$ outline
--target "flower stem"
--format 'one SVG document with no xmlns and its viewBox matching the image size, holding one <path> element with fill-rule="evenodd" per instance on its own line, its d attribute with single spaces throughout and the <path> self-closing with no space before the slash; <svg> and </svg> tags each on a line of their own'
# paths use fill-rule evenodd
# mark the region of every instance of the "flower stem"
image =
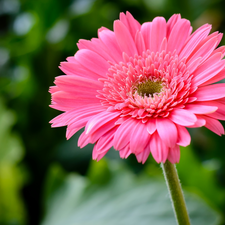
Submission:
<svg viewBox="0 0 225 225">
<path fill-rule="evenodd" d="M 181 186 L 181 184 L 180 184 L 177 172 L 175 165 L 171 163 L 167 160 L 165 163 L 161 163 L 161 164 L 163 171 L 164 176 L 166 181 L 173 207 L 175 215 L 177 222 L 178 225 L 190 225 L 190 221 L 187 210 L 185 202 L 184 197 Z"/>
</svg>

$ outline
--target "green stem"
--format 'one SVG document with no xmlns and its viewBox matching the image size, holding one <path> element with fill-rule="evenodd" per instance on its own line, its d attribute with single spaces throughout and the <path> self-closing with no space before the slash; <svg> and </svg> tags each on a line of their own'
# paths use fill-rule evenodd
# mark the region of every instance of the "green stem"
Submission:
<svg viewBox="0 0 225 225">
<path fill-rule="evenodd" d="M 173 207 L 175 215 L 177 220 L 177 224 L 180 225 L 190 225 L 190 221 L 187 210 L 185 202 L 184 197 L 181 186 L 181 184 L 180 184 L 177 172 L 175 165 L 171 163 L 167 160 L 166 162 L 161 164 L 163 171 L 164 176 L 166 181 Z"/>
</svg>

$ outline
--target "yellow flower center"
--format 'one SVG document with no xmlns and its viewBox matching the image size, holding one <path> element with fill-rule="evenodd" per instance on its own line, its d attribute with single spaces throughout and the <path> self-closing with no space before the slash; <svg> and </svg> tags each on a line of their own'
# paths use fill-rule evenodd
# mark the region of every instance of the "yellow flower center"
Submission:
<svg viewBox="0 0 225 225">
<path fill-rule="evenodd" d="M 153 94 L 157 94 L 161 92 L 162 88 L 162 83 L 161 81 L 157 81 L 147 80 L 147 81 L 139 83 L 136 87 L 137 93 L 143 97 L 145 96 L 149 97 L 153 97 Z"/>
</svg>

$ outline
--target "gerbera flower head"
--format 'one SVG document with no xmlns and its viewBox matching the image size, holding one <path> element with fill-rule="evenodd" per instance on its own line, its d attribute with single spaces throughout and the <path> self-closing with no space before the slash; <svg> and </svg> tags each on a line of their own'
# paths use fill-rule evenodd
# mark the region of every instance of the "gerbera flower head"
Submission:
<svg viewBox="0 0 225 225">
<path fill-rule="evenodd" d="M 225 63 L 223 59 L 225 52 L 225 46 L 217 48 L 223 35 L 217 32 L 210 34 L 211 26 L 206 24 L 192 33 L 192 28 L 189 21 L 181 18 L 180 14 L 175 14 L 167 21 L 162 17 L 157 17 L 151 22 L 141 24 L 129 13 L 120 13 L 120 20 L 115 20 L 113 31 L 103 27 L 98 30 L 98 37 L 90 40 L 80 40 L 78 44 L 79 49 L 74 56 L 68 57 L 66 62 L 62 62 L 60 68 L 66 75 L 56 77 L 54 86 L 49 89 L 52 96 L 52 103 L 51 107 L 64 112 L 51 121 L 52 127 L 67 126 L 67 131 L 66 135 L 68 139 L 81 128 L 86 128 L 79 138 L 78 144 L 81 148 L 90 143 L 94 143 L 93 159 L 101 159 L 111 147 L 118 150 L 121 158 L 127 158 L 131 153 L 135 154 L 138 161 L 144 163 L 151 152 L 156 162 L 164 162 L 168 159 L 172 163 L 179 163 L 180 153 L 179 146 L 186 146 L 190 144 L 190 135 L 186 128 L 200 127 L 204 126 L 219 135 L 224 134 L 224 130 L 219 120 L 225 120 L 225 84 L 217 82 L 225 78 Z"/>
</svg>

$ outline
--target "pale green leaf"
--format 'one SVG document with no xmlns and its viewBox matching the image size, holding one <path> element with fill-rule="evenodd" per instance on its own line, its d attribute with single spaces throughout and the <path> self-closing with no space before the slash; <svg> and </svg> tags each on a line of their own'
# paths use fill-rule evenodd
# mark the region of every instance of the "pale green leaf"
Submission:
<svg viewBox="0 0 225 225">
<path fill-rule="evenodd" d="M 46 199 L 46 214 L 41 225 L 118 225 L 143 225 L 147 224 L 168 225 L 172 225 L 176 224 L 172 208 L 166 186 L 164 181 L 144 175 L 136 176 L 118 163 L 112 163 L 104 166 L 103 162 L 100 167 L 97 162 L 93 162 L 89 176 L 92 180 L 94 176 L 91 171 L 101 177 L 101 171 L 104 178 L 107 175 L 108 182 L 102 184 L 101 180 L 97 177 L 95 178 L 101 182 L 96 183 L 78 175 L 72 174 L 65 176 L 64 182 L 56 189 L 52 195 L 48 195 L 48 199 Z M 192 225 L 197 225 L 201 224 L 208 225 L 214 225 L 218 224 L 220 220 L 220 216 L 201 200 L 197 196 L 190 194 L 186 194 L 187 202 L 192 223 Z M 103 170 L 108 168 L 109 170 L 106 174 Z M 55 171 L 52 176 L 57 176 Z M 53 179 L 49 173 L 49 179 Z M 52 168 L 52 172 L 57 169 Z M 96 169 L 92 168 L 99 167 Z"/>
</svg>

